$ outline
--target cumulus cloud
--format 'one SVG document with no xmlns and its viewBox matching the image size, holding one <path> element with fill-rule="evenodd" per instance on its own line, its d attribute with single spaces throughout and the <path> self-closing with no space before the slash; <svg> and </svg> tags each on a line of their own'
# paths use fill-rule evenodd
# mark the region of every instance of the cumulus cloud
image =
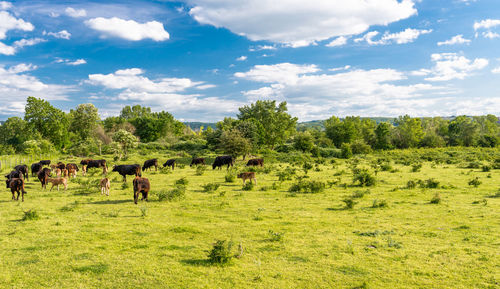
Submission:
<svg viewBox="0 0 500 289">
<path fill-rule="evenodd" d="M 56 38 L 69 40 L 71 37 L 71 33 L 70 33 L 66 30 L 62 30 L 58 32 L 48 32 L 48 33 L 44 31 L 44 35 L 47 35 L 52 36 Z"/>
<path fill-rule="evenodd" d="M 164 28 L 163 24 L 156 21 L 152 21 L 144 23 L 139 23 L 133 20 L 125 20 L 117 17 L 107 18 L 98 17 L 87 20 L 85 24 L 92 29 L 99 31 L 105 35 L 117 37 L 133 41 L 138 41 L 149 38 L 155 41 L 162 41 L 170 39 L 169 33 Z"/>
<path fill-rule="evenodd" d="M 393 43 L 400 44 L 404 44 L 414 42 L 419 36 L 424 34 L 428 34 L 432 32 L 432 30 L 422 30 L 416 29 L 408 28 L 403 31 L 394 33 L 385 32 L 379 40 L 374 40 L 375 37 L 379 35 L 379 31 L 373 31 L 366 33 L 363 37 L 353 40 L 358 43 L 364 41 L 365 41 L 370 45 L 385 45 Z"/>
<path fill-rule="evenodd" d="M 75 9 L 71 7 L 67 7 L 65 10 L 66 15 L 76 18 L 85 17 L 87 16 L 86 10 L 84 9 Z"/>
<path fill-rule="evenodd" d="M 16 18 L 9 13 L 5 11 L 0 11 L 0 39 L 5 39 L 6 37 L 6 33 L 10 30 L 34 31 L 34 26 L 30 23 L 23 20 L 24 19 Z"/>
<path fill-rule="evenodd" d="M 342 46 L 347 44 L 347 39 L 349 38 L 342 36 L 340 36 L 333 40 L 325 46 L 330 47 L 335 47 Z"/>
<path fill-rule="evenodd" d="M 417 14 L 413 0 L 385 0 L 381 1 L 369 0 L 314 0 L 308 1 L 286 0 L 277 1 L 259 0 L 236 1 L 232 0 L 187 0 L 193 6 L 188 13 L 199 23 L 211 25 L 218 27 L 224 27 L 235 33 L 246 37 L 254 41 L 264 40 L 288 45 L 292 47 L 306 46 L 335 37 L 359 34 L 365 32 L 371 25 L 384 25 L 404 19 Z"/>
<path fill-rule="evenodd" d="M 489 61 L 483 58 L 477 58 L 472 61 L 463 56 L 461 56 L 455 53 L 444 53 L 440 54 L 432 54 L 431 59 L 435 64 L 433 68 L 427 71 L 421 70 L 423 73 L 427 72 L 428 76 L 425 80 L 432 81 L 446 81 L 456 79 L 464 79 L 469 76 L 476 71 L 483 69 L 488 65 Z"/>
<path fill-rule="evenodd" d="M 474 24 L 474 30 L 485 29 L 489 29 L 500 25 L 500 19 L 488 19 L 477 22 L 477 20 Z"/>
<path fill-rule="evenodd" d="M 482 35 L 483 37 L 491 39 L 499 38 L 500 36 L 500 34 L 496 33 L 497 32 L 488 31 L 487 32 L 483 32 Z"/>
<path fill-rule="evenodd" d="M 31 46 L 44 42 L 48 41 L 47 40 L 40 38 L 33 38 L 29 39 L 22 39 L 14 42 L 13 45 L 16 48 L 21 48 L 27 46 Z"/>
<path fill-rule="evenodd" d="M 247 56 L 241 56 L 237 58 L 236 61 L 246 61 L 247 60 Z"/>
<path fill-rule="evenodd" d="M 257 45 L 259 46 L 249 48 L 249 51 L 254 52 L 252 51 L 269 50 L 275 50 L 278 48 L 274 45 Z"/>
<path fill-rule="evenodd" d="M 74 87 L 70 86 L 50 84 L 44 83 L 36 77 L 26 74 L 26 72 L 36 69 L 35 65 L 22 63 L 8 68 L 4 66 L 0 66 L 0 114 L 19 114 L 23 112 L 26 99 L 29 96 L 33 96 L 51 100 L 63 100 L 67 99 L 66 94 L 75 90 Z"/>
<path fill-rule="evenodd" d="M 500 67 L 499 67 L 492 69 L 492 71 L 491 72 L 495 74 L 500 74 Z"/>
<path fill-rule="evenodd" d="M 463 38 L 463 35 L 459 34 L 461 35 L 457 35 L 448 40 L 442 42 L 438 42 L 437 44 L 438 46 L 447 45 L 464 44 L 468 44 L 472 41 L 471 40 Z"/>
<path fill-rule="evenodd" d="M 0 1 L 0 9 L 2 10 L 6 10 L 12 8 L 12 4 L 10 2 L 4 1 Z"/>
<path fill-rule="evenodd" d="M 289 104 L 290 111 L 302 120 L 323 119 L 329 117 L 333 114 L 340 115 L 348 115 L 353 113 L 370 116 L 381 115 L 396 115 L 410 113 L 420 115 L 427 113 L 432 114 L 438 99 L 428 97 L 428 93 L 447 93 L 446 88 L 424 83 L 417 83 L 404 85 L 399 82 L 408 80 L 407 75 L 403 72 L 392 69 L 378 69 L 368 70 L 358 69 L 346 71 L 350 66 L 325 72 L 321 70 L 315 65 L 302 65 L 287 63 L 255 66 L 247 72 L 240 72 L 233 74 L 236 78 L 259 83 L 266 83 L 267 85 L 259 88 L 242 92 L 250 102 L 260 99 L 269 99 L 286 100 Z"/>
<path fill-rule="evenodd" d="M 160 110 L 163 109 L 178 113 L 182 113 L 194 119 L 211 119 L 224 116 L 235 111 L 242 103 L 237 101 L 227 100 L 216 97 L 205 97 L 198 93 L 188 92 L 192 90 L 200 91 L 215 87 L 214 85 L 199 81 L 194 81 L 188 78 L 165 78 L 151 79 L 145 76 L 145 71 L 139 68 L 130 68 L 128 69 L 118 70 L 113 73 L 107 74 L 90 74 L 86 82 L 92 85 L 101 86 L 110 90 L 116 90 L 117 93 L 112 100 L 121 102 L 125 101 L 137 103 L 142 103 L 149 106 L 153 106 Z"/>
<path fill-rule="evenodd" d="M 76 59 L 78 60 L 68 62 L 65 64 L 75 66 L 85 64 L 87 63 L 85 59 Z"/>
</svg>

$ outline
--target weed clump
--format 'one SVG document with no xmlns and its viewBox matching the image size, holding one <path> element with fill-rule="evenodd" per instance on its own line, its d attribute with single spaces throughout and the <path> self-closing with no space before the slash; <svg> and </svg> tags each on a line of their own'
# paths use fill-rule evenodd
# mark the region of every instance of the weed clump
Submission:
<svg viewBox="0 0 500 289">
<path fill-rule="evenodd" d="M 353 198 L 346 198 L 341 201 L 344 202 L 345 206 L 344 209 L 353 209 L 354 207 L 357 203 Z"/>
<path fill-rule="evenodd" d="M 210 251 L 208 255 L 208 261 L 213 264 L 219 264 L 221 265 L 226 264 L 232 260 L 233 256 L 231 253 L 232 245 L 233 247 L 233 242 L 231 241 L 228 242 L 224 240 L 218 240 L 213 244 L 213 248 Z"/>
<path fill-rule="evenodd" d="M 251 182 L 247 182 L 243 185 L 242 190 L 246 191 L 250 191 L 253 190 L 254 186 L 255 186 L 253 182 L 249 181 Z"/>
<path fill-rule="evenodd" d="M 270 237 L 269 240 L 273 242 L 281 242 L 283 239 L 285 233 L 283 232 L 274 232 L 273 230 L 269 230 L 268 233 Z"/>
<path fill-rule="evenodd" d="M 441 197 L 439 193 L 436 193 L 430 201 L 431 204 L 439 204 L 441 201 Z"/>
<path fill-rule="evenodd" d="M 419 180 L 418 183 L 421 188 L 438 188 L 439 186 L 439 182 L 432 178 L 426 180 L 425 181 Z"/>
<path fill-rule="evenodd" d="M 217 191 L 217 190 L 220 186 L 220 184 L 214 183 L 207 183 L 209 184 L 202 185 L 203 191 L 206 193 L 213 193 Z"/>
<path fill-rule="evenodd" d="M 477 187 L 483 183 L 479 180 L 479 178 L 477 177 L 473 179 L 468 182 L 469 187 L 470 186 Z"/>
<path fill-rule="evenodd" d="M 206 170 L 206 166 L 199 165 L 201 166 L 197 166 L 196 170 L 195 175 L 200 176 L 202 176 Z"/>
<path fill-rule="evenodd" d="M 370 186 L 374 186 L 376 182 L 376 181 L 375 177 L 366 169 L 362 169 L 357 168 L 353 169 L 353 184 L 354 184 L 358 183 L 360 187 Z"/>
<path fill-rule="evenodd" d="M 168 191 L 166 190 L 162 190 L 158 192 L 158 199 L 160 202 L 165 201 L 171 201 L 179 199 L 183 199 L 185 196 L 186 187 L 182 185 L 176 185 L 173 189 Z"/>
<path fill-rule="evenodd" d="M 375 199 L 372 204 L 372 208 L 384 208 L 388 207 L 388 202 L 385 200 L 379 200 Z"/>
<path fill-rule="evenodd" d="M 289 189 L 290 194 L 291 193 L 318 193 L 323 192 L 326 186 L 327 185 L 323 182 L 319 181 L 309 181 L 301 179 L 299 179 L 296 183 L 292 184 L 292 185 Z"/>
<path fill-rule="evenodd" d="M 412 189 L 416 188 L 417 184 L 417 182 L 413 180 L 409 180 L 406 185 L 407 190 L 408 189 Z"/>
<path fill-rule="evenodd" d="M 24 214 L 22 219 L 23 221 L 34 220 L 38 220 L 40 217 L 38 213 L 35 209 L 31 209 L 23 212 Z"/>
<path fill-rule="evenodd" d="M 230 183 L 234 183 L 236 179 L 236 175 L 234 173 L 230 172 L 228 172 L 225 176 L 225 182 Z"/>
</svg>

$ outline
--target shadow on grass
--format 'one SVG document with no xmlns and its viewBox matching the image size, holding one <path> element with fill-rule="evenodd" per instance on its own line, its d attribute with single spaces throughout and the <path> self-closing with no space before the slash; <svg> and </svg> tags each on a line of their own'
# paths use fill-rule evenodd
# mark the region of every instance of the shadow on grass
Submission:
<svg viewBox="0 0 500 289">
<path fill-rule="evenodd" d="M 101 204 L 99 205 L 114 204 L 131 203 L 133 203 L 133 200 L 131 199 L 128 199 L 124 200 L 105 200 L 101 201 L 91 202 L 88 204 Z"/>
<path fill-rule="evenodd" d="M 345 207 L 342 207 L 338 208 L 326 208 L 326 210 L 331 211 L 344 211 L 349 210 L 349 209 Z"/>
<path fill-rule="evenodd" d="M 193 266 L 201 266 L 206 267 L 214 265 L 207 259 L 185 259 L 180 261 L 183 264 Z"/>
</svg>

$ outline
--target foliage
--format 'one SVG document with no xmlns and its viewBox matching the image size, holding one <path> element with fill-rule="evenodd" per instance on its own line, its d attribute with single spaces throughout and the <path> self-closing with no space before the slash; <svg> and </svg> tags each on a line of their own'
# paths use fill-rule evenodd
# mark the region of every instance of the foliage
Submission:
<svg viewBox="0 0 500 289">
<path fill-rule="evenodd" d="M 483 183 L 478 179 L 480 178 L 476 177 L 475 178 L 470 180 L 468 183 L 469 186 L 477 187 Z"/>
<path fill-rule="evenodd" d="M 253 190 L 254 186 L 255 186 L 253 182 L 249 181 L 250 182 L 247 182 L 243 185 L 242 190 L 245 191 L 249 191 Z"/>
<path fill-rule="evenodd" d="M 171 201 L 185 198 L 186 187 L 183 185 L 176 185 L 173 189 L 169 190 L 162 190 L 158 192 L 158 199 L 160 202 L 165 201 Z"/>
<path fill-rule="evenodd" d="M 294 147 L 296 150 L 300 150 L 303 152 L 310 152 L 314 146 L 314 141 L 312 135 L 308 132 L 299 132 L 294 138 L 293 143 L 294 141 Z"/>
<path fill-rule="evenodd" d="M 97 108 L 91 103 L 85 104 L 79 104 L 75 110 L 70 110 L 70 118 L 71 120 L 70 131 L 74 132 L 79 138 L 80 140 L 84 140 L 89 138 L 98 125 L 97 123 L 100 119 Z"/>
<path fill-rule="evenodd" d="M 439 193 L 436 193 L 430 201 L 431 204 L 439 204 L 441 202 L 441 198 Z"/>
<path fill-rule="evenodd" d="M 29 209 L 31 210 L 24 211 L 24 212 L 22 220 L 24 221 L 31 220 L 38 220 L 40 217 L 38 213 L 35 209 Z"/>
<path fill-rule="evenodd" d="M 342 143 L 341 148 L 341 157 L 345 159 L 348 159 L 352 157 L 353 155 L 352 148 L 351 150 L 351 145 L 347 143 Z"/>
<path fill-rule="evenodd" d="M 357 184 L 362 187 L 369 186 L 374 186 L 376 182 L 376 180 L 374 176 L 366 169 L 355 168 L 353 171 L 353 184 L 359 183 Z"/>
<path fill-rule="evenodd" d="M 275 242 L 279 242 L 283 241 L 284 235 L 286 233 L 282 232 L 276 232 L 272 230 L 269 230 L 268 233 L 270 238 L 269 239 L 270 241 Z"/>
<path fill-rule="evenodd" d="M 240 131 L 236 129 L 225 131 L 221 133 L 219 147 L 225 154 L 230 155 L 236 158 L 239 156 L 244 156 L 251 152 L 251 144 L 250 140 L 244 137 Z"/>
<path fill-rule="evenodd" d="M 289 192 L 294 193 L 300 193 L 307 194 L 312 193 L 312 194 L 324 192 L 326 185 L 324 182 L 319 181 L 299 179 L 299 180 L 294 183 L 289 189 Z"/>
<path fill-rule="evenodd" d="M 206 170 L 206 166 L 201 165 L 197 165 L 199 166 L 196 166 L 196 170 L 195 175 L 199 176 L 203 175 Z"/>
<path fill-rule="evenodd" d="M 138 141 L 136 137 L 126 130 L 120 129 L 120 130 L 114 133 L 113 136 L 113 140 L 120 144 L 122 149 L 123 149 L 124 154 L 127 155 L 129 150 L 130 149 L 136 146 Z"/>
<path fill-rule="evenodd" d="M 232 260 L 233 256 L 231 250 L 232 250 L 233 242 L 231 241 L 227 242 L 226 240 L 217 240 L 213 245 L 213 246 L 208 255 L 208 261 L 213 264 L 226 264 Z"/>
<path fill-rule="evenodd" d="M 202 185 L 203 191 L 206 193 L 213 193 L 217 191 L 217 190 L 220 186 L 220 184 L 214 183 L 209 183 Z"/>
</svg>

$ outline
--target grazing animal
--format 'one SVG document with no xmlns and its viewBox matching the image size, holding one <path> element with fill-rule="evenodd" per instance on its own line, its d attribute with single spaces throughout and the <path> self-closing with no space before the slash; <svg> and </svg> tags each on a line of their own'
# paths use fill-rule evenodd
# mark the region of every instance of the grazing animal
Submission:
<svg viewBox="0 0 500 289">
<path fill-rule="evenodd" d="M 6 179 L 7 177 L 6 184 L 6 188 L 9 188 L 10 184 L 10 180 L 14 179 L 15 178 L 21 178 L 23 177 L 22 173 L 16 170 L 14 170 L 9 173 L 10 174 L 5 175 Z"/>
<path fill-rule="evenodd" d="M 203 158 L 193 158 L 191 163 L 190 166 L 191 168 L 194 165 L 205 165 L 205 159 Z"/>
<path fill-rule="evenodd" d="M 217 168 L 221 169 L 223 167 L 221 166 L 227 165 L 227 169 L 229 169 L 229 167 L 234 165 L 234 158 L 231 156 L 225 155 L 227 156 L 217 156 L 215 160 L 214 161 L 213 166 L 212 164 L 213 169 Z"/>
<path fill-rule="evenodd" d="M 109 196 L 110 184 L 110 180 L 107 178 L 103 178 L 102 180 L 101 178 L 99 185 L 101 189 L 101 194 L 105 194 L 104 193 L 108 196 Z"/>
<path fill-rule="evenodd" d="M 171 167 L 172 170 L 174 170 L 176 162 L 176 159 L 170 159 L 166 161 L 163 165 L 163 167 Z"/>
<path fill-rule="evenodd" d="M 56 174 L 56 177 L 60 177 L 62 173 L 61 169 L 60 168 L 56 168 L 55 170 Z"/>
<path fill-rule="evenodd" d="M 87 165 L 82 165 L 82 175 L 85 176 L 87 172 Z"/>
<path fill-rule="evenodd" d="M 259 166 L 263 167 L 263 164 L 264 160 L 262 159 L 250 159 L 247 163 L 246 167 L 247 166 Z"/>
<path fill-rule="evenodd" d="M 33 163 L 31 166 L 32 177 L 36 176 L 37 173 L 42 169 L 43 165 L 40 163 Z"/>
<path fill-rule="evenodd" d="M 51 175 L 51 170 L 48 168 L 44 168 L 38 172 L 37 175 L 38 179 L 40 180 L 42 187 L 42 189 L 46 189 L 46 184 L 47 186 L 48 179 Z"/>
<path fill-rule="evenodd" d="M 137 177 L 137 175 L 133 181 L 134 195 L 134 203 L 137 204 L 139 193 L 143 194 L 141 200 L 145 200 L 148 201 L 148 194 L 150 190 L 150 183 L 148 179 L 147 178 Z"/>
<path fill-rule="evenodd" d="M 145 170 L 150 168 L 154 166 L 155 167 L 155 171 L 157 171 L 158 165 L 158 160 L 156 159 L 149 159 L 151 160 L 146 160 L 143 165 L 142 170 L 142 171 L 146 171 Z"/>
<path fill-rule="evenodd" d="M 140 165 L 136 164 L 132 164 L 134 165 L 116 165 L 114 166 L 112 171 L 116 171 L 117 172 L 121 175 L 123 176 L 123 181 L 126 182 L 126 175 L 129 175 L 141 176 L 141 169 Z"/>
<path fill-rule="evenodd" d="M 24 202 L 24 195 L 27 194 L 27 193 L 24 188 L 24 180 L 20 178 L 14 178 L 10 180 L 9 183 L 8 187 L 12 188 L 11 189 L 12 195 L 12 200 L 16 200 L 18 201 L 21 194 L 22 192 L 22 202 Z M 15 194 L 17 191 L 17 197 L 16 199 Z"/>
<path fill-rule="evenodd" d="M 66 166 L 67 171 L 68 169 L 68 174 L 73 177 L 76 177 L 77 173 L 79 170 L 77 165 L 73 163 L 68 163 Z"/>
<path fill-rule="evenodd" d="M 49 164 L 50 166 L 51 161 L 49 160 L 43 160 L 39 161 L 40 164 L 48 166 Z"/>
<path fill-rule="evenodd" d="M 24 178 L 24 179 L 29 180 L 28 177 L 28 166 L 23 164 L 22 165 L 18 165 L 14 167 L 14 170 L 16 170 L 22 173 Z"/>
<path fill-rule="evenodd" d="M 63 185 L 64 187 L 64 191 L 66 191 L 67 187 L 67 180 L 66 178 L 62 178 L 58 177 L 59 178 L 49 178 L 47 179 L 48 183 L 52 183 L 52 186 L 50 190 L 51 192 L 54 186 L 57 186 L 57 190 L 59 191 L 59 185 Z"/>
<path fill-rule="evenodd" d="M 106 174 L 108 171 L 106 160 L 103 159 L 99 160 L 85 159 L 80 162 L 80 164 L 86 166 L 86 168 L 87 170 L 91 168 L 103 168 L 103 174 Z"/>
<path fill-rule="evenodd" d="M 251 183 L 253 179 L 256 185 L 257 184 L 256 175 L 255 177 L 255 172 L 245 172 L 238 174 L 238 176 L 237 177 L 242 179 L 243 181 L 244 186 L 246 182 L 246 180 L 250 180 Z"/>
<path fill-rule="evenodd" d="M 61 170 L 63 170 L 67 167 L 66 166 L 64 163 L 60 162 L 58 162 L 56 166 L 58 168 Z"/>
</svg>

